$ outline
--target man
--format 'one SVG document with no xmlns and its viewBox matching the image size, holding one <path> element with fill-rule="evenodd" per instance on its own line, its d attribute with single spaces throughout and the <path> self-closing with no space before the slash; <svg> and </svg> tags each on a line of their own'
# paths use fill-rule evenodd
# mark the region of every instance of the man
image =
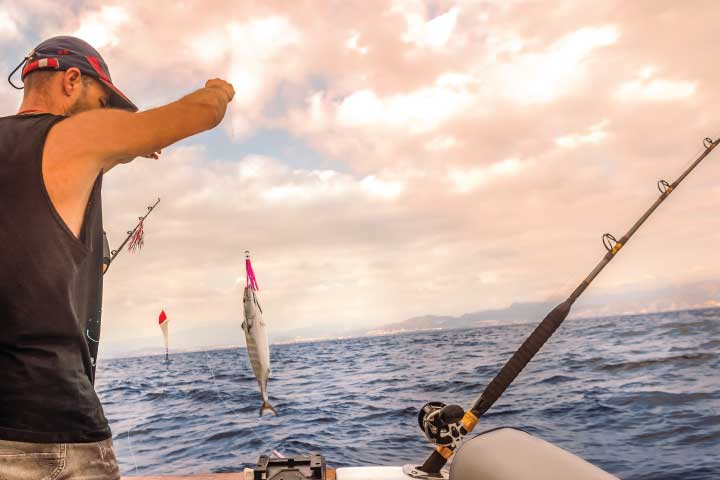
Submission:
<svg viewBox="0 0 720 480">
<path fill-rule="evenodd" d="M 156 152 L 184 138 L 218 126 L 235 92 L 230 84 L 218 79 L 208 81 L 205 87 L 167 105 L 139 113 L 133 103 L 113 84 L 106 64 L 98 52 L 81 39 L 64 36 L 43 41 L 25 60 L 21 75 L 26 91 L 18 114 L 0 118 L 0 478 L 6 480 L 54 479 L 119 479 L 119 474 L 112 446 L 111 432 L 93 386 L 94 354 L 98 348 L 88 336 L 94 322 L 99 323 L 102 289 L 103 240 L 101 185 L 103 173 L 138 156 L 158 157 Z"/>
</svg>

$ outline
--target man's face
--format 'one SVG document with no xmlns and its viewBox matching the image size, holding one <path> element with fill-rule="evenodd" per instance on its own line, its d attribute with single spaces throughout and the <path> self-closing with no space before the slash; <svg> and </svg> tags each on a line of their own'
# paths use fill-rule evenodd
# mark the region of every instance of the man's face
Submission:
<svg viewBox="0 0 720 480">
<path fill-rule="evenodd" d="M 65 114 L 69 116 L 77 114 L 82 112 L 99 108 L 106 108 L 109 104 L 109 95 L 106 89 L 100 82 L 89 76 L 84 76 L 79 84 L 80 90 L 73 102 L 67 109 Z"/>
</svg>

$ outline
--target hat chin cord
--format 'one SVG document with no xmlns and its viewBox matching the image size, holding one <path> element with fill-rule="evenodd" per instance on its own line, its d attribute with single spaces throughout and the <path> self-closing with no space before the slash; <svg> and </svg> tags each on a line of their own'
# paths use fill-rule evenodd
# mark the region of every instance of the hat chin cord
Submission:
<svg viewBox="0 0 720 480">
<path fill-rule="evenodd" d="M 14 88 L 18 90 L 24 90 L 24 85 L 19 86 L 12 82 L 12 77 L 35 53 L 34 49 L 26 56 L 23 59 L 8 76 L 8 83 Z"/>
</svg>

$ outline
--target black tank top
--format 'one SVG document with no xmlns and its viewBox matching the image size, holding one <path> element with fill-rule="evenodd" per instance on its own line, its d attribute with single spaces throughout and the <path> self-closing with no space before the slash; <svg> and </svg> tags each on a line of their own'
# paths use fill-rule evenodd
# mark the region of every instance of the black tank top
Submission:
<svg viewBox="0 0 720 480">
<path fill-rule="evenodd" d="M 95 361 L 99 342 L 102 289 L 103 233 L 101 197 L 102 174 L 98 175 L 87 205 L 79 238 L 72 233 L 52 205 L 42 177 L 42 154 L 47 134 L 51 127 L 66 117 L 45 114 L 0 117 L 0 439 L 44 443 L 73 443 L 105 440 L 112 435 L 93 386 Z"/>
</svg>

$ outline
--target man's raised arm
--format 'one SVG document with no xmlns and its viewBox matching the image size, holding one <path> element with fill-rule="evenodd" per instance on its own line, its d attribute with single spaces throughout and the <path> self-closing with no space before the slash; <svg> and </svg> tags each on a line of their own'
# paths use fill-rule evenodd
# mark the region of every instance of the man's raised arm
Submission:
<svg viewBox="0 0 720 480">
<path fill-rule="evenodd" d="M 150 155 L 182 139 L 210 129 L 218 125 L 224 117 L 228 105 L 235 93 L 232 85 L 222 80 L 214 79 L 206 82 L 205 87 L 167 105 L 138 113 L 112 109 L 96 109 L 73 116 L 55 126 L 48 135 L 48 144 L 58 142 L 66 155 L 71 155 L 75 161 L 87 160 L 105 171 L 134 157 Z"/>
</svg>

